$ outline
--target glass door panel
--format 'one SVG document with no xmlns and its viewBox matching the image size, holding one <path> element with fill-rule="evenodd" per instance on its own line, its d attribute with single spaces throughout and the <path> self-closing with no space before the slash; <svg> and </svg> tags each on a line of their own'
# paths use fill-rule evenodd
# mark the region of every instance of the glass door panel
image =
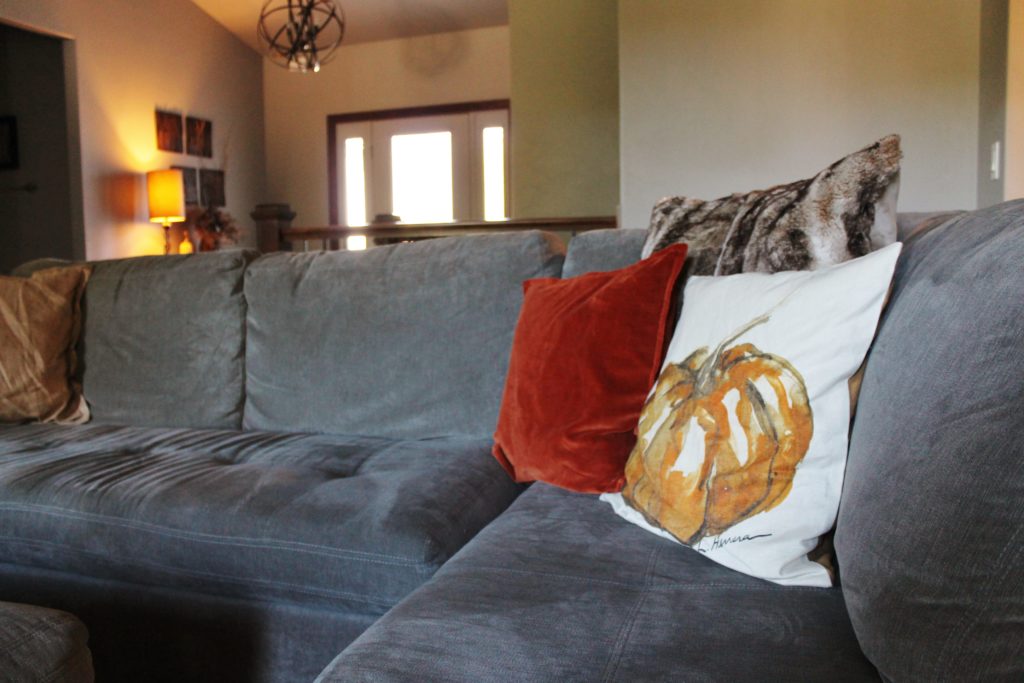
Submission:
<svg viewBox="0 0 1024 683">
<path fill-rule="evenodd" d="M 337 202 L 337 214 L 341 224 L 352 226 L 366 226 L 369 221 L 368 209 L 371 204 L 371 186 L 368 181 L 371 168 L 371 145 L 372 127 L 369 122 L 356 122 L 337 125 L 335 130 L 336 186 L 332 188 Z M 346 248 L 352 250 L 366 249 L 367 241 L 363 235 L 346 238 Z"/>
<path fill-rule="evenodd" d="M 464 114 L 375 121 L 372 126 L 374 160 L 372 181 L 375 188 L 372 214 L 396 214 L 403 223 L 440 222 L 466 220 L 470 218 L 470 183 L 469 120 Z"/>
<path fill-rule="evenodd" d="M 474 219 L 491 221 L 507 219 L 509 209 L 508 185 L 509 169 L 508 140 L 508 110 L 489 110 L 469 113 L 469 128 L 471 164 L 471 214 Z"/>
<path fill-rule="evenodd" d="M 504 142 L 504 127 L 495 126 L 484 128 L 482 132 L 483 157 L 482 161 L 483 183 L 483 216 L 485 221 L 502 220 L 507 217 L 505 198 L 505 165 Z"/>
<path fill-rule="evenodd" d="M 351 226 L 367 226 L 365 163 L 365 139 L 360 137 L 345 138 L 344 151 L 344 190 L 345 224 Z"/>
<path fill-rule="evenodd" d="M 392 213 L 396 215 L 405 223 L 423 223 L 450 222 L 454 220 L 453 148 L 451 131 L 394 135 L 391 138 L 391 196 Z"/>
</svg>

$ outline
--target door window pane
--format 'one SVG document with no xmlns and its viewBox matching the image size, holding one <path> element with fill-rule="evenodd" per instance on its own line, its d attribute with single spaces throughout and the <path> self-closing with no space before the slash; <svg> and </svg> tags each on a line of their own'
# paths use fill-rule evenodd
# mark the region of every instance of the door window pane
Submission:
<svg viewBox="0 0 1024 683">
<path fill-rule="evenodd" d="M 391 136 L 392 211 L 405 223 L 449 222 L 454 220 L 452 148 L 452 135 L 449 131 Z"/>
<path fill-rule="evenodd" d="M 505 191 L 504 127 L 485 127 L 482 132 L 484 204 L 484 220 L 502 220 L 506 218 Z"/>
<path fill-rule="evenodd" d="M 364 150 L 364 139 L 360 137 L 354 137 L 345 139 L 344 153 L 345 200 L 344 204 L 346 213 L 345 221 L 347 226 L 367 226 L 366 205 Z"/>
</svg>

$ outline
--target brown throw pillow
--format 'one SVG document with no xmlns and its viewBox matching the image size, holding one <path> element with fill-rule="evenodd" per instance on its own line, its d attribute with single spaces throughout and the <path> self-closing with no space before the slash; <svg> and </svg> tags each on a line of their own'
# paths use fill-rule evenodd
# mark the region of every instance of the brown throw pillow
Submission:
<svg viewBox="0 0 1024 683">
<path fill-rule="evenodd" d="M 642 257 L 675 243 L 689 243 L 688 275 L 726 275 L 744 272 L 773 272 L 793 270 L 810 270 L 856 258 L 896 241 L 896 204 L 899 181 L 900 137 L 893 134 L 836 162 L 812 178 L 761 190 L 735 194 L 711 201 L 680 197 L 665 198 L 655 205 Z"/>
<path fill-rule="evenodd" d="M 78 424 L 89 420 L 89 409 L 74 378 L 76 363 L 75 348 L 81 328 L 80 302 L 90 271 L 86 265 L 40 270 L 28 278 L 0 276 L 0 422 L 15 423 L 32 421 Z"/>
</svg>

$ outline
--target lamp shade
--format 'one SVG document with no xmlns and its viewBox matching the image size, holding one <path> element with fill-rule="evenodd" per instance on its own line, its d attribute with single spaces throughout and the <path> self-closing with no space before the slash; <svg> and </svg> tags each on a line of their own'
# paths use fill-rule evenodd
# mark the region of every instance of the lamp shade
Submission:
<svg viewBox="0 0 1024 683">
<path fill-rule="evenodd" d="M 171 169 L 154 171 L 147 173 L 147 190 L 150 221 L 165 224 L 185 221 L 185 207 L 183 175 L 181 170 Z"/>
</svg>

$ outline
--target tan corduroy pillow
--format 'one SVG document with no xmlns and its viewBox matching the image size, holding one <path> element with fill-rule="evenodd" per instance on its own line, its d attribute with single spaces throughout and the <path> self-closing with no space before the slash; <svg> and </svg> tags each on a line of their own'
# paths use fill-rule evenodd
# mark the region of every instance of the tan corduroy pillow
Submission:
<svg viewBox="0 0 1024 683">
<path fill-rule="evenodd" d="M 87 421 L 90 416 L 89 409 L 74 378 L 76 367 L 76 346 L 81 326 L 80 300 L 90 273 L 88 266 L 69 266 L 38 271 L 29 278 L 0 276 L 0 422 L 15 423 L 34 421 L 79 424 Z"/>
</svg>

